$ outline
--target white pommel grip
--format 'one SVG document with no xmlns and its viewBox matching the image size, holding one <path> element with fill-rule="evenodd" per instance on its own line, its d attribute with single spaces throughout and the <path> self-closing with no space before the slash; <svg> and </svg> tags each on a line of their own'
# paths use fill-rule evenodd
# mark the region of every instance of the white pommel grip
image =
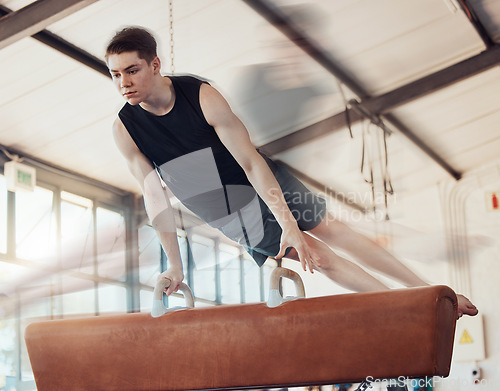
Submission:
<svg viewBox="0 0 500 391">
<path fill-rule="evenodd" d="M 180 282 L 179 289 L 183 295 L 186 301 L 186 307 L 176 307 L 168 309 L 164 306 L 163 301 L 163 294 L 166 288 L 170 287 L 171 280 L 164 278 L 159 278 L 154 289 L 153 302 L 151 313 L 151 317 L 159 317 L 168 312 L 184 308 L 194 308 L 194 297 L 192 292 L 188 285 Z"/>
<path fill-rule="evenodd" d="M 305 290 L 303 282 L 299 274 L 289 269 L 278 267 L 273 270 L 270 279 L 270 289 L 267 304 L 268 307 L 272 308 L 276 307 L 285 302 L 291 300 L 298 298 L 305 298 Z M 297 297 L 287 298 L 283 298 L 279 291 L 279 282 L 281 278 L 287 278 L 293 281 L 295 285 L 297 293 Z"/>
</svg>

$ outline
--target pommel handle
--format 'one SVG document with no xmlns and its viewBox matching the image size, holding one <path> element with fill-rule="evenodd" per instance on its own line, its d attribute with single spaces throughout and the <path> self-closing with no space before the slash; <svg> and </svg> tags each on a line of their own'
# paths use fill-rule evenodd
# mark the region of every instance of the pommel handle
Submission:
<svg viewBox="0 0 500 391">
<path fill-rule="evenodd" d="M 273 270 L 270 279 L 270 290 L 267 305 L 272 308 L 276 307 L 286 301 L 291 300 L 288 298 L 283 298 L 279 291 L 279 282 L 281 278 L 285 278 L 289 279 L 293 281 L 295 285 L 297 293 L 297 297 L 291 299 L 300 298 L 305 298 L 305 290 L 303 282 L 299 274 L 289 269 L 278 267 Z"/>
<path fill-rule="evenodd" d="M 182 282 L 179 286 L 179 289 L 182 293 L 186 301 L 186 307 L 177 307 L 169 309 L 166 308 L 163 303 L 163 294 L 165 290 L 169 287 L 171 283 L 171 279 L 162 278 L 158 278 L 154 291 L 153 304 L 151 313 L 152 317 L 158 317 L 170 311 L 182 308 L 194 308 L 194 297 L 192 292 L 188 285 Z"/>
</svg>

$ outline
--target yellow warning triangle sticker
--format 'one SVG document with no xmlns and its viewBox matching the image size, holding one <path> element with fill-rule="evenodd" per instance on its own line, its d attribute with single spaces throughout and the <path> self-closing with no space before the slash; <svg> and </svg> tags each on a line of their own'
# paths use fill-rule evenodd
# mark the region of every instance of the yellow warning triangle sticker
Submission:
<svg viewBox="0 0 500 391">
<path fill-rule="evenodd" d="M 464 329 L 464 331 L 459 341 L 460 344 L 465 344 L 472 343 L 474 342 L 467 330 L 468 329 Z"/>
</svg>

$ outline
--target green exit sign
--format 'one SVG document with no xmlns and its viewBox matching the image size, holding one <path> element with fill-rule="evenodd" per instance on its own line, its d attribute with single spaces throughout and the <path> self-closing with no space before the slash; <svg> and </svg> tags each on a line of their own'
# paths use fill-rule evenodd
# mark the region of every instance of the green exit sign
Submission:
<svg viewBox="0 0 500 391">
<path fill-rule="evenodd" d="M 4 164 L 4 174 L 6 179 L 7 189 L 14 192 L 18 190 L 33 191 L 36 185 L 36 171 L 33 167 L 20 163 L 16 161 L 11 161 Z"/>
<path fill-rule="evenodd" d="M 27 186 L 31 186 L 32 181 L 32 177 L 31 173 L 26 172 L 19 169 L 17 171 L 17 183 L 20 184 Z"/>
</svg>

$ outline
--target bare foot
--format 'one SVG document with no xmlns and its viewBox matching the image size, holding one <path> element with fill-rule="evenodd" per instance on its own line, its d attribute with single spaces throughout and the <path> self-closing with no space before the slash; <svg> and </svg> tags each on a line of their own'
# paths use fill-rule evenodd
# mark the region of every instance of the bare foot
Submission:
<svg viewBox="0 0 500 391">
<path fill-rule="evenodd" d="M 478 309 L 473 305 L 469 299 L 464 296 L 460 294 L 457 294 L 458 302 L 458 308 L 457 319 L 464 315 L 464 314 L 472 316 L 474 316 L 478 314 Z"/>
</svg>

